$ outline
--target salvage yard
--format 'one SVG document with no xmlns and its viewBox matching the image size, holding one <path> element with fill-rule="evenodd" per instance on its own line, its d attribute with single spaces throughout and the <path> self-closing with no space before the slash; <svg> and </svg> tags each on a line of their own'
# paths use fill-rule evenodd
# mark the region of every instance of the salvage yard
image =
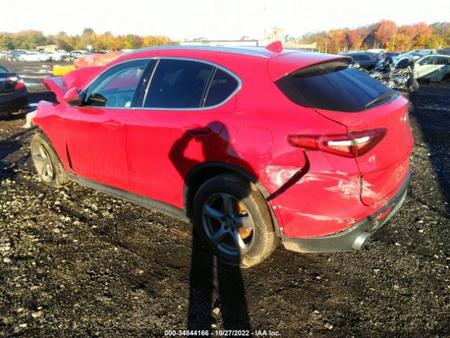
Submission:
<svg viewBox="0 0 450 338">
<path fill-rule="evenodd" d="M 24 118 L 0 117 L 0 336 L 24 337 L 29 336 L 154 337 L 168 335 L 168 331 L 209 326 L 213 329 L 271 330 L 283 337 L 324 337 L 332 335 L 342 337 L 385 337 L 389 336 L 448 337 L 450 333 L 450 86 L 425 85 L 411 97 L 412 106 L 411 119 L 415 137 L 415 148 L 412 160 L 412 180 L 407 200 L 399 212 L 373 239 L 363 251 L 355 253 L 317 254 L 298 254 L 279 249 L 261 265 L 241 272 L 220 265 L 213 269 L 212 259 L 206 249 L 192 239 L 192 226 L 154 212 L 71 183 L 60 190 L 50 189 L 33 176 L 29 152 L 29 143 L 33 130 L 23 129 Z M 39 91 L 31 96 L 33 101 L 52 97 Z"/>
</svg>

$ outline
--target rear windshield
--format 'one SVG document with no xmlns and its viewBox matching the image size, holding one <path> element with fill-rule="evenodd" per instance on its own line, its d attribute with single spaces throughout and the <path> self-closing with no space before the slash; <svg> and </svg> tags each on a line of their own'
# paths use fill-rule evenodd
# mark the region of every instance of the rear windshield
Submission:
<svg viewBox="0 0 450 338">
<path fill-rule="evenodd" d="M 338 62 L 332 62 L 315 66 L 300 70 L 290 74 L 275 82 L 282 92 L 291 100 L 300 105 L 314 108 L 347 112 L 355 112 L 364 110 L 392 99 L 396 96 L 393 91 L 361 71 L 352 68 L 348 68 L 346 64 Z"/>
</svg>

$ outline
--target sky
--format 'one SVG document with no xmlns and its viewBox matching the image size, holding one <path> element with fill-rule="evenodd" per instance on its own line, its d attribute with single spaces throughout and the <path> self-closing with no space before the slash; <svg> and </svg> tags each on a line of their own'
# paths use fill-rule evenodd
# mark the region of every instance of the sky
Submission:
<svg viewBox="0 0 450 338">
<path fill-rule="evenodd" d="M 17 1 L 7 1 L 7 5 L 3 5 L 0 32 L 15 32 L 28 29 L 36 29 L 48 34 L 64 31 L 70 34 L 79 34 L 86 27 L 92 28 L 98 33 L 109 31 L 115 34 L 164 35 L 180 40 L 202 37 L 210 39 L 239 39 L 244 36 L 259 39 L 263 38 L 265 31 L 270 31 L 272 27 L 283 27 L 284 33 L 294 36 L 300 36 L 306 33 L 344 27 L 352 28 L 386 19 L 392 20 L 399 24 L 409 24 L 423 21 L 428 23 L 450 21 L 450 0 L 417 1 L 413 0 L 378 0 L 374 1 L 348 0 L 333 1 L 329 0 L 160 0 L 127 0 L 123 1 L 107 0 L 21 0 Z"/>
</svg>

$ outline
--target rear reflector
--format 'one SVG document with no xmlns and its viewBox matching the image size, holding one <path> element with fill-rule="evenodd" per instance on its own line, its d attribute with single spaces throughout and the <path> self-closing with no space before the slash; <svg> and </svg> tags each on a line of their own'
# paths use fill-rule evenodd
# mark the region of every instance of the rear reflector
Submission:
<svg viewBox="0 0 450 338">
<path fill-rule="evenodd" d="M 379 143 L 386 133 L 386 129 L 374 129 L 365 131 L 349 133 L 349 134 L 315 136 L 303 135 L 292 135 L 288 136 L 288 141 L 292 146 L 313 150 L 319 150 L 342 156 L 351 157 L 358 157 L 368 152 Z"/>
</svg>

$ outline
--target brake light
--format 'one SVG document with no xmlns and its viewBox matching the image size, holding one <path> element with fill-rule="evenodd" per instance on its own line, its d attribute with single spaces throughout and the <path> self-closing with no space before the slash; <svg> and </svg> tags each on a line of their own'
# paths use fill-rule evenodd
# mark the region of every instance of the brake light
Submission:
<svg viewBox="0 0 450 338">
<path fill-rule="evenodd" d="M 7 78 L 6 77 L 6 81 L 14 83 L 15 81 L 15 90 L 18 90 L 25 87 L 25 85 L 24 81 L 17 76 L 11 76 Z"/>
<path fill-rule="evenodd" d="M 288 136 L 288 141 L 292 146 L 313 150 L 319 150 L 342 156 L 351 157 L 357 157 L 366 153 L 375 147 L 382 139 L 386 133 L 386 129 L 374 129 L 372 130 L 353 132 L 348 134 L 332 135 L 319 135 L 315 136 L 303 135 L 292 135 Z"/>
<path fill-rule="evenodd" d="M 15 89 L 17 90 L 21 89 L 25 87 L 25 84 L 23 80 L 21 79 L 20 79 L 16 82 Z"/>
</svg>

